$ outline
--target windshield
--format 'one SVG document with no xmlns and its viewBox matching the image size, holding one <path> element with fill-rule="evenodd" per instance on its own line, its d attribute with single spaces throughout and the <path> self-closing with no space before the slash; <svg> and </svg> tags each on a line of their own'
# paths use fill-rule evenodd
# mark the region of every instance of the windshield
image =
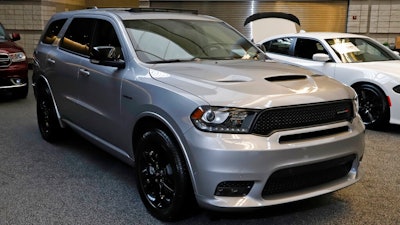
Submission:
<svg viewBox="0 0 400 225">
<path fill-rule="evenodd" d="M 6 36 L 6 32 L 2 25 L 0 23 L 0 40 L 6 40 L 7 39 Z"/>
<path fill-rule="evenodd" d="M 378 45 L 367 39 L 359 38 L 337 38 L 335 39 L 328 39 L 326 40 L 344 64 L 345 63 L 368 62 L 381 61 L 398 60 L 395 55 L 390 52 L 390 50 L 385 47 Z"/>
<path fill-rule="evenodd" d="M 169 62 L 208 59 L 256 59 L 259 53 L 257 48 L 251 43 L 237 32 L 222 22 L 202 21 L 198 20 L 150 19 L 148 20 L 130 20 L 124 21 L 125 26 L 139 58 L 144 62 L 150 63 Z"/>
</svg>

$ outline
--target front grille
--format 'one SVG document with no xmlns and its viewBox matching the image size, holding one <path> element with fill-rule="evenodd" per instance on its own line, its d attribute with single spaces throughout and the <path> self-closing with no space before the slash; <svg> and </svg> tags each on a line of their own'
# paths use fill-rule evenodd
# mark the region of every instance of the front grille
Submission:
<svg viewBox="0 0 400 225">
<path fill-rule="evenodd" d="M 7 67 L 11 64 L 11 60 L 8 55 L 9 54 L 0 53 L 0 67 Z"/>
<path fill-rule="evenodd" d="M 310 187 L 323 184 L 346 176 L 350 171 L 352 167 L 353 160 L 357 157 L 354 155 L 350 155 L 345 157 L 335 159 L 319 163 L 283 169 L 275 172 L 271 175 L 266 184 L 263 190 L 262 194 L 265 198 L 272 195 L 279 194 L 292 191 L 299 190 Z"/>
<path fill-rule="evenodd" d="M 251 132 L 255 134 L 265 135 L 269 135 L 278 130 L 285 130 L 318 125 L 343 121 L 351 121 L 354 117 L 353 104 L 351 100 L 343 100 L 339 101 L 293 106 L 272 108 L 262 111 L 256 120 L 252 128 Z"/>
</svg>

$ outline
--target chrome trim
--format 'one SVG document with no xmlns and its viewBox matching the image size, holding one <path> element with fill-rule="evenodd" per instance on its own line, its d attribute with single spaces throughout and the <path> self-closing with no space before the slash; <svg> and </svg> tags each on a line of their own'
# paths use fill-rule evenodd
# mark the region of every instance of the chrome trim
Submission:
<svg viewBox="0 0 400 225">
<path fill-rule="evenodd" d="M 25 83 L 23 84 L 18 85 L 4 86 L 0 86 L 0 89 L 6 89 L 17 88 L 22 87 L 28 85 Z"/>
</svg>

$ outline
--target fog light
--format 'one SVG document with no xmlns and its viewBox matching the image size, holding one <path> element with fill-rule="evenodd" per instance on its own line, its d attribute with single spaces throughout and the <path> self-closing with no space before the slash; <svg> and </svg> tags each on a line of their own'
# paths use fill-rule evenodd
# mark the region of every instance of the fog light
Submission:
<svg viewBox="0 0 400 225">
<path fill-rule="evenodd" d="M 18 85 L 22 84 L 22 80 L 19 78 L 12 78 L 11 81 L 14 85 Z"/>
<path fill-rule="evenodd" d="M 248 194 L 252 187 L 254 183 L 254 181 L 226 181 L 218 184 L 214 195 L 218 196 L 237 197 L 245 196 Z"/>
</svg>

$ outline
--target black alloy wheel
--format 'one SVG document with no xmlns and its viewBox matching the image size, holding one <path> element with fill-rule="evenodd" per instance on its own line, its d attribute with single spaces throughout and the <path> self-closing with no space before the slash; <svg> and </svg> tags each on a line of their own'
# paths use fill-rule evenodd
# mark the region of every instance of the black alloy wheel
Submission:
<svg viewBox="0 0 400 225">
<path fill-rule="evenodd" d="M 185 217 L 192 208 L 192 190 L 190 180 L 185 162 L 179 149 L 176 145 L 171 137 L 167 133 L 160 129 L 152 129 L 143 133 L 138 143 L 135 156 L 136 162 L 136 169 L 138 189 L 143 202 L 150 213 L 155 217 L 163 221 L 174 221 Z"/>
<path fill-rule="evenodd" d="M 367 128 L 372 129 L 379 129 L 388 124 L 390 115 L 389 114 L 389 106 L 386 95 L 377 87 L 373 85 L 369 84 L 361 84 L 354 87 L 354 88 L 358 95 L 359 103 L 359 113 L 363 121 Z"/>
</svg>

